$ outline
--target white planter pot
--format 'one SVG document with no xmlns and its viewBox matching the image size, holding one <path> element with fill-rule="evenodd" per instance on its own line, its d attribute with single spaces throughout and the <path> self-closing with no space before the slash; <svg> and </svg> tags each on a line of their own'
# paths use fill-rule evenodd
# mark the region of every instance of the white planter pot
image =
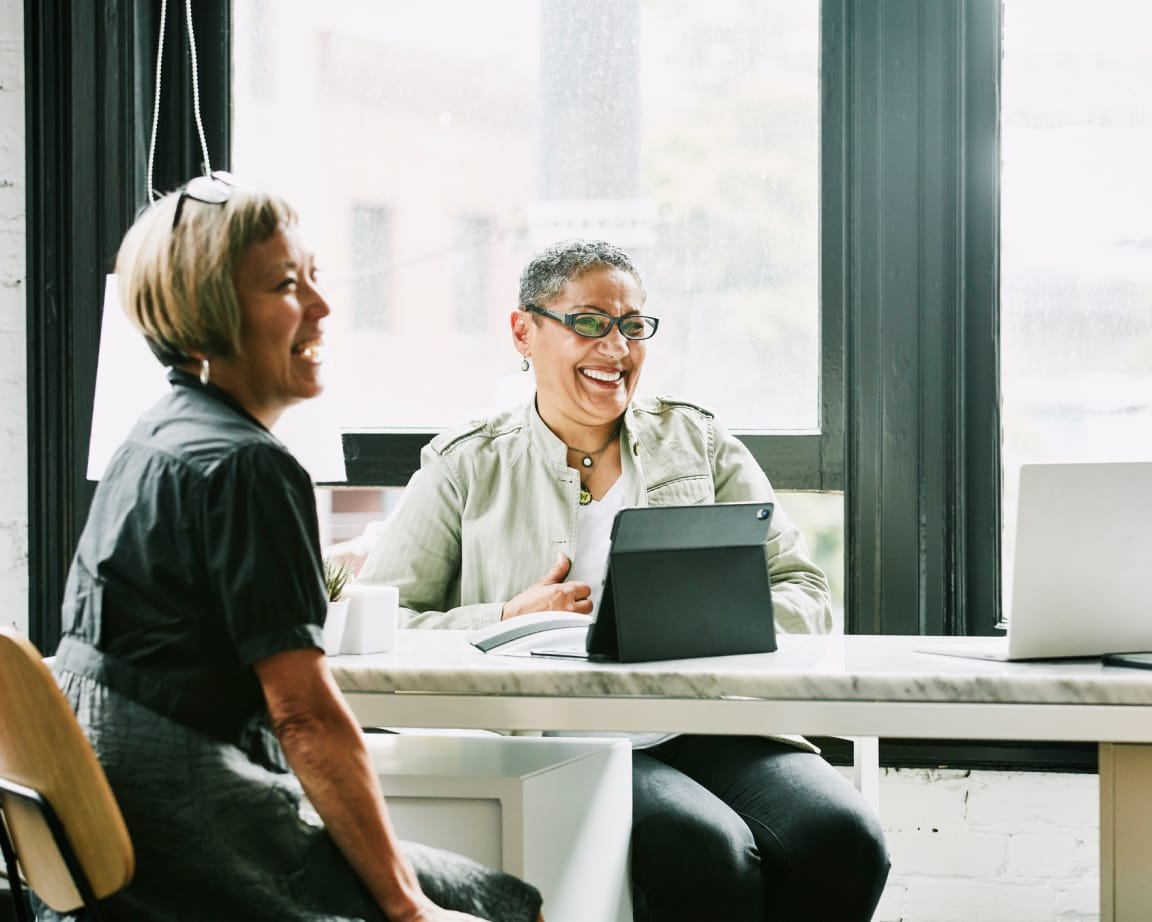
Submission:
<svg viewBox="0 0 1152 922">
<path fill-rule="evenodd" d="M 350 600 L 345 598 L 337 601 L 328 603 L 327 613 L 323 629 L 324 650 L 327 655 L 336 655 L 340 654 L 345 632 Z"/>
</svg>

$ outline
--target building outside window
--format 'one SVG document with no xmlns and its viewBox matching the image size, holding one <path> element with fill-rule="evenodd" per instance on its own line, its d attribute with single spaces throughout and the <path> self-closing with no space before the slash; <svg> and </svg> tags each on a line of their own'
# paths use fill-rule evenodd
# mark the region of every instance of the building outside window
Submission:
<svg viewBox="0 0 1152 922">
<path fill-rule="evenodd" d="M 486 215 L 466 214 L 457 218 L 454 262 L 456 323 L 461 332 L 481 333 L 485 331 L 488 311 L 477 310 L 477 305 L 486 305 L 497 300 L 491 290 L 491 276 L 492 222 Z"/>
<path fill-rule="evenodd" d="M 356 333 L 387 332 L 390 327 L 390 299 L 389 295 L 391 271 L 391 228 L 390 211 L 387 207 L 353 204 L 352 211 L 350 302 L 347 306 L 351 314 L 350 328 Z"/>
<path fill-rule="evenodd" d="M 699 401 L 739 431 L 818 429 L 818 282 L 819 6 L 789 2 L 704 4 L 648 0 L 497 2 L 480 5 L 464 0 L 433 0 L 415 6 L 346 0 L 292 7 L 236 0 L 234 30 L 233 167 L 256 172 L 299 202 L 319 245 L 336 310 L 331 323 L 349 386 L 341 398 L 348 425 L 443 428 L 526 393 L 504 319 L 515 305 L 518 271 L 536 248 L 572 236 L 599 236 L 633 252 L 645 273 L 651 310 L 663 321 L 650 353 L 644 389 Z M 358 238 L 380 231 L 375 219 L 344 217 L 360 202 L 388 203 L 390 341 L 358 340 L 346 319 L 361 265 L 375 247 Z M 455 336 L 460 243 L 474 244 L 482 225 L 463 232 L 460 215 L 483 215 L 488 246 L 475 275 L 492 279 L 474 311 L 491 321 L 486 342 Z M 275 93 L 252 91 L 258 74 L 276 73 Z M 435 362 L 410 343 L 426 340 L 435 331 Z M 370 395 L 355 381 L 368 373 L 378 382 Z M 418 365 L 424 382 L 416 395 L 408 386 Z M 308 125 L 310 144 L 299 144 L 300 124 Z"/>
<path fill-rule="evenodd" d="M 631 252 L 645 277 L 649 310 L 663 321 L 649 354 L 641 390 L 699 402 L 737 433 L 811 433 L 820 431 L 819 195 L 820 5 L 786 1 L 701 4 L 685 0 L 501 0 L 481 5 L 465 0 L 432 0 L 418 5 L 339 0 L 289 9 L 257 0 L 234 3 L 233 167 L 257 170 L 300 204 L 317 242 L 335 312 L 328 322 L 334 393 L 342 427 L 432 432 L 530 399 L 532 376 L 523 374 L 507 328 L 520 269 L 535 250 L 564 238 L 599 236 Z M 839 588 L 843 564 L 842 497 L 811 494 L 787 499 Z M 295 143 L 299 123 L 308 124 L 313 144 Z M 366 201 L 388 202 L 387 213 L 363 210 Z M 355 214 L 350 233 L 340 215 Z"/>
</svg>

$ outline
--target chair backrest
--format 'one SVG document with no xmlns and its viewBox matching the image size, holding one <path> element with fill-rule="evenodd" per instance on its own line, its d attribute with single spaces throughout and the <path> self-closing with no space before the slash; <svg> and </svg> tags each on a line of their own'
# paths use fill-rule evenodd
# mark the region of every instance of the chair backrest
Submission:
<svg viewBox="0 0 1152 922">
<path fill-rule="evenodd" d="M 106 776 L 71 709 L 38 651 L 30 642 L 12 631 L 0 629 L 0 777 L 35 790 L 54 810 L 98 900 L 126 886 L 134 871 L 134 854 L 127 828 Z M 5 819 L 26 881 L 42 900 L 58 912 L 70 912 L 84 903 L 38 809 L 19 797 L 0 795 Z"/>
</svg>

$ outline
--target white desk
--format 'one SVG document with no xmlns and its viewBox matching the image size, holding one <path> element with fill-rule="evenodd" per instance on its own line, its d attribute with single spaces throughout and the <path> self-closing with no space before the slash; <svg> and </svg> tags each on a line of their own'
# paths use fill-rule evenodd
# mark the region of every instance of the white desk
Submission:
<svg viewBox="0 0 1152 922">
<path fill-rule="evenodd" d="M 462 631 L 403 631 L 395 653 L 331 659 L 336 679 L 363 725 L 578 730 L 656 730 L 720 734 L 765 733 L 922 738 L 1093 741 L 1100 744 L 1102 922 L 1122 922 L 1143 918 L 1152 902 L 1152 877 L 1146 870 L 1152 860 L 1152 671 L 1105 667 L 1097 661 L 1010 664 L 920 653 L 926 638 L 885 636 L 781 636 L 777 653 L 630 665 L 480 654 L 465 642 Z M 930 638 L 932 646 L 950 642 L 947 638 Z"/>
</svg>

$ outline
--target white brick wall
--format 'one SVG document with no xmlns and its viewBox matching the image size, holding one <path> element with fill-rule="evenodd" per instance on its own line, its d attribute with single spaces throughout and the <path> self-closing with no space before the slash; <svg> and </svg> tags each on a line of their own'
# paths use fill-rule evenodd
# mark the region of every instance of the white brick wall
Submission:
<svg viewBox="0 0 1152 922">
<path fill-rule="evenodd" d="M 881 817 L 892 853 L 893 867 L 875 922 L 1097 922 L 1099 915 L 1098 779 L 1097 775 L 904 769 L 885 770 L 880 783 Z"/>
<path fill-rule="evenodd" d="M 23 6 L 21 0 L 0 0 L 0 623 L 27 632 L 28 565 L 26 358 L 25 292 L 26 288 Z"/>
<path fill-rule="evenodd" d="M 1092 775 L 895 770 L 883 773 L 880 808 L 894 858 L 894 868 L 876 922 L 1093 922 L 1098 919 L 1097 777 Z M 22 0 L 0 0 L 0 622 L 27 631 L 27 443 L 25 335 L 25 227 L 23 31 Z"/>
</svg>

